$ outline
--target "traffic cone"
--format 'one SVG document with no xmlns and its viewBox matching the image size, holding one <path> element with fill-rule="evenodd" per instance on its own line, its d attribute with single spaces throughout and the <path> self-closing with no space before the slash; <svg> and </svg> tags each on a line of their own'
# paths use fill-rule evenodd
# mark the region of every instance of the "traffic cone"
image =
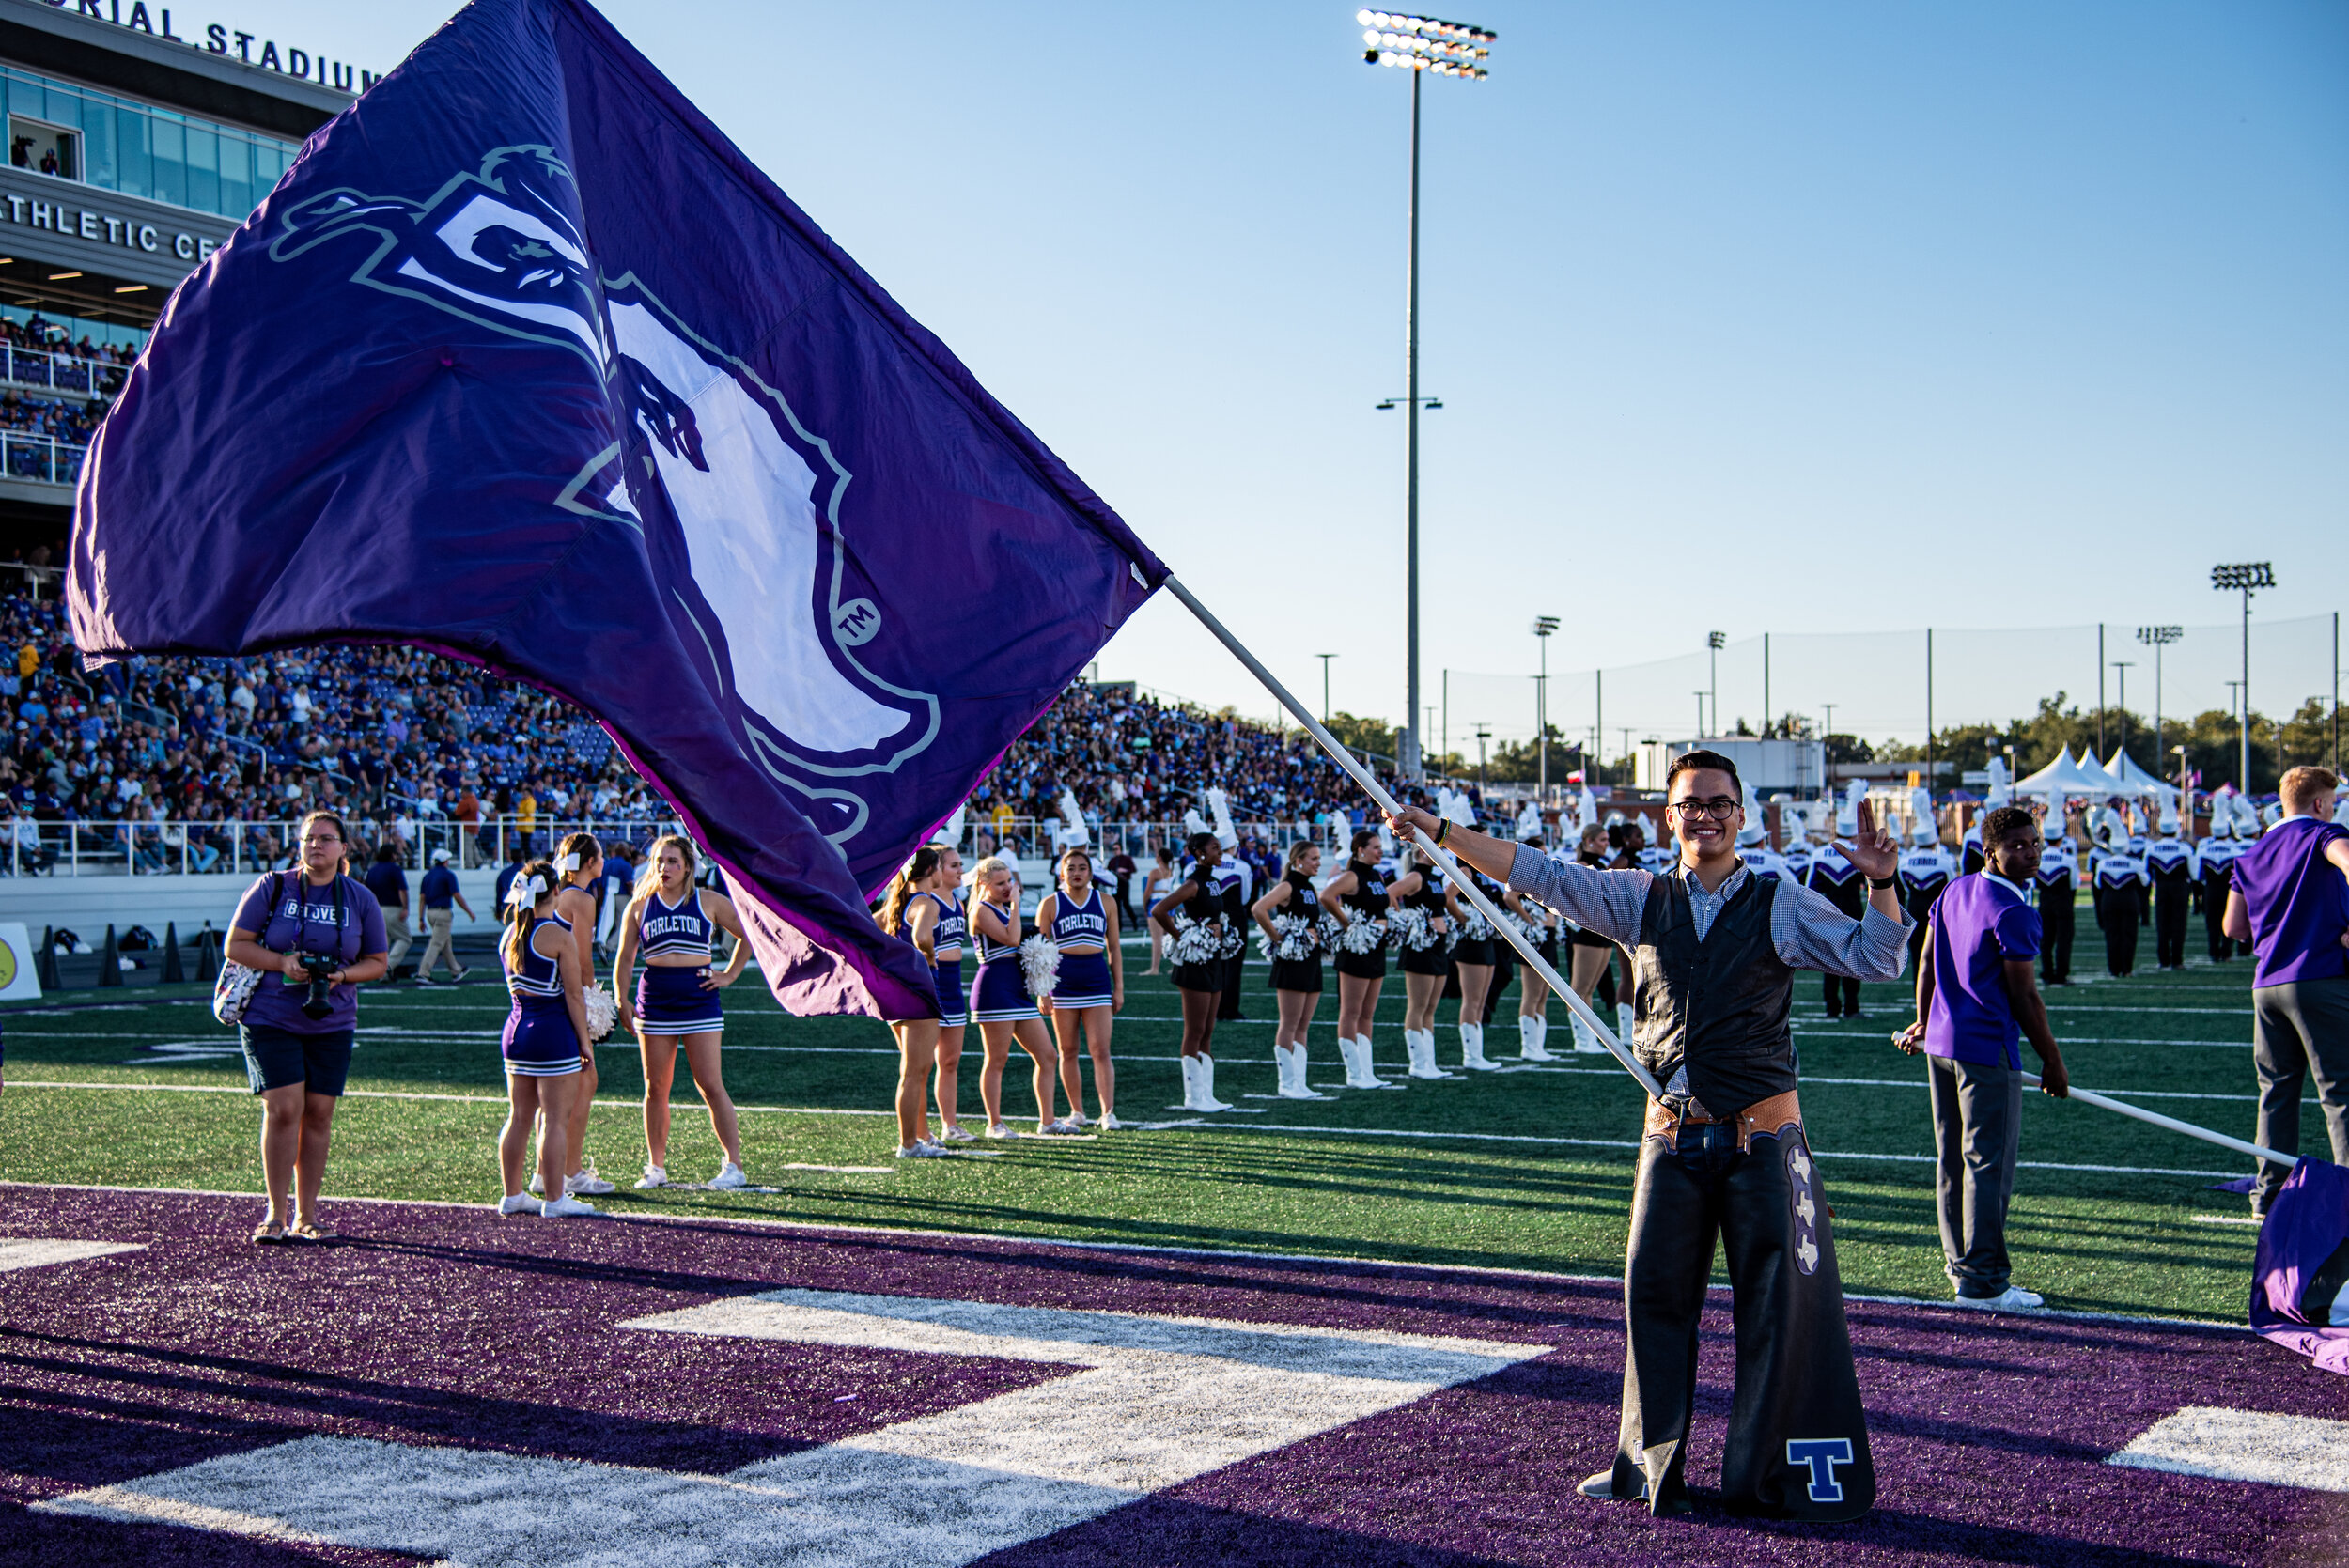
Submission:
<svg viewBox="0 0 2349 1568">
<path fill-rule="evenodd" d="M 57 967 L 54 945 L 54 926 L 46 926 L 36 962 L 37 977 L 44 994 L 63 989 Z"/>
<path fill-rule="evenodd" d="M 100 971 L 97 982 L 98 986 L 118 986 L 123 984 L 119 964 L 119 956 L 117 935 L 113 924 L 109 924 L 99 961 Z"/>
<path fill-rule="evenodd" d="M 187 978 L 176 932 L 176 923 L 167 923 L 164 956 L 162 976 L 163 984 L 184 984 Z"/>
</svg>

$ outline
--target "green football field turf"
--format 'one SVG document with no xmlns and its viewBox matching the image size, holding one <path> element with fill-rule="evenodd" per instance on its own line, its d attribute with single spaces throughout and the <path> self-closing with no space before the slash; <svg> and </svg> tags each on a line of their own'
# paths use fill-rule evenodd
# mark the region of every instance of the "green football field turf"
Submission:
<svg viewBox="0 0 2349 1568">
<path fill-rule="evenodd" d="M 589 1154 L 622 1188 L 604 1206 L 673 1211 L 1619 1275 L 1641 1094 L 1609 1057 L 1592 1057 L 1382 1092 L 1343 1091 L 1326 995 L 1311 1047 L 1321 1103 L 1274 1100 L 1267 970 L 1249 970 L 1248 1021 L 1221 1026 L 1218 1093 L 1242 1109 L 1205 1119 L 1179 1112 L 1177 995 L 1135 958 L 1116 1038 L 1121 1118 L 1178 1125 L 1071 1140 L 988 1141 L 956 1160 L 894 1161 L 894 1047 L 877 1022 L 785 1016 L 751 977 L 727 993 L 726 1083 L 743 1112 L 746 1167 L 767 1192 L 630 1191 L 644 1157 L 633 1044 L 603 1047 Z M 257 1122 L 232 1032 L 213 1025 L 199 987 L 74 995 L 5 1014 L 8 1089 L 0 1100 L 0 1180 L 258 1191 Z M 2244 1198 L 2209 1188 L 2250 1171 L 2244 1157 L 2093 1109 L 2030 1096 L 2010 1236 L 2018 1282 L 2065 1308 L 2242 1318 L 2255 1239 Z M 505 1111 L 496 1036 L 504 993 L 479 978 L 461 987 L 371 987 L 326 1184 L 331 1195 L 493 1202 L 495 1136 Z M 1922 1066 L 1887 1043 L 1909 1011 L 1906 986 L 1866 987 L 1864 1020 L 1826 1021 L 1816 979 L 1803 976 L 1796 993 L 1806 1126 L 1823 1164 L 1847 1290 L 1943 1298 Z M 2247 962 L 2112 981 L 2085 908 L 2072 986 L 2052 993 L 2051 1011 L 2076 1082 L 2246 1139 L 2254 1129 Z M 669 1171 L 680 1182 L 715 1173 L 717 1147 L 681 1065 Z M 1401 1079 L 1401 983 L 1389 979 L 1377 1047 L 1382 1072 Z M 1025 1055 L 1015 1050 L 1005 1091 L 1006 1119 L 1034 1127 Z M 978 1130 L 978 1029 L 971 1028 L 962 1079 L 962 1114 Z M 1486 1036 L 1489 1055 L 1515 1056 L 1515 989 Z M 1439 1059 L 1457 1063 L 1453 1003 L 1439 1012 Z M 1571 1052 L 1563 1006 L 1552 1001 L 1550 1048 Z M 2311 1103 L 2304 1132 L 2323 1141 Z"/>
</svg>

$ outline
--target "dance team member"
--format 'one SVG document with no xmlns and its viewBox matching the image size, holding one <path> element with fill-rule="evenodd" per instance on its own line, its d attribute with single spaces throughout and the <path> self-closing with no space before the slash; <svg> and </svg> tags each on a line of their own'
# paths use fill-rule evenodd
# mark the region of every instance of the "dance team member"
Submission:
<svg viewBox="0 0 2349 1568">
<path fill-rule="evenodd" d="M 1667 775 L 1668 812 L 1683 859 L 1670 875 L 1590 871 L 1405 808 L 1389 819 L 1396 833 L 1422 830 L 1472 865 L 1635 952 L 1635 1053 L 1665 1092 L 1649 1105 L 1634 1190 L 1626 1273 L 1627 1347 L 1618 1452 L 1613 1467 L 1581 1483 L 1585 1496 L 1646 1500 L 1655 1514 L 1688 1512 L 1684 1471 L 1693 1412 L 1700 1324 L 1716 1248 L 1725 1244 L 1735 1340 L 1734 1403 L 1723 1457 L 1721 1492 L 1728 1506 L 1814 1521 L 1857 1518 L 1872 1506 L 1875 1483 L 1844 1313 L 1827 1201 L 1802 1128 L 1790 1024 L 1795 972 L 1805 968 L 1892 981 L 1905 966 L 1906 924 L 1897 894 L 1897 846 L 1861 805 L 1859 835 L 1843 851 L 1870 880 L 1870 909 L 1855 922 L 1812 891 L 1754 877 L 1738 860 L 1733 837 L 1743 815 L 1734 762 L 1702 750 L 1677 757 Z"/>
<path fill-rule="evenodd" d="M 1060 949 L 1060 963 L 1050 1007 L 1051 1027 L 1058 1045 L 1062 1086 L 1072 1109 L 1068 1120 L 1077 1128 L 1090 1125 L 1082 1110 L 1081 1049 L 1090 1049 L 1100 1126 L 1110 1131 L 1126 1126 L 1113 1114 L 1116 1075 L 1111 1053 L 1112 1020 L 1124 1002 L 1120 919 L 1115 904 L 1102 898 L 1088 848 L 1081 845 L 1066 847 L 1059 857 L 1056 886 L 1039 904 L 1036 924 Z"/>
<path fill-rule="evenodd" d="M 638 1190 L 664 1188 L 676 1056 L 681 1045 L 724 1158 L 710 1188 L 725 1190 L 748 1185 L 742 1170 L 738 1114 L 723 1086 L 721 1067 L 723 1013 L 719 992 L 736 982 L 749 961 L 750 948 L 737 913 L 727 896 L 695 885 L 696 850 L 681 834 L 656 838 L 623 918 L 613 974 L 619 1027 L 636 1033 L 646 1086 L 643 1115 L 647 1159 Z M 712 973 L 713 947 L 720 929 L 735 936 L 738 947 L 724 970 Z M 646 964 L 631 999 L 629 981 L 639 955 Z"/>
<path fill-rule="evenodd" d="M 1453 973 L 1457 979 L 1460 994 L 1457 1020 L 1464 1068 L 1481 1071 L 1498 1069 L 1501 1064 L 1486 1059 L 1482 1042 L 1487 997 L 1494 981 L 1499 939 L 1488 922 L 1472 906 L 1463 907 L 1455 890 L 1446 890 L 1458 923 L 1459 938 L 1450 954 Z M 1481 890 L 1497 904 L 1501 888 L 1480 878 Z M 1477 875 L 1471 866 L 1469 875 Z"/>
<path fill-rule="evenodd" d="M 1434 1027 L 1436 1013 L 1451 969 L 1450 938 L 1460 919 L 1456 901 L 1442 871 L 1431 861 L 1422 865 L 1423 852 L 1408 843 L 1401 849 L 1396 878 L 1385 887 L 1391 911 L 1414 910 L 1423 923 L 1426 944 L 1415 947 L 1408 939 L 1396 939 L 1397 962 L 1407 986 L 1403 1033 L 1409 1077 L 1425 1079 L 1445 1079 L 1455 1076 L 1441 1069 L 1436 1060 Z"/>
<path fill-rule="evenodd" d="M 2286 815 L 2235 858 L 2225 920 L 2227 934 L 2253 953 L 2253 1049 L 2260 1097 L 2255 1141 L 2263 1147 L 2295 1155 L 2300 1152 L 2300 1102 L 2306 1079 L 2313 1072 L 2335 1165 L 2349 1165 L 2349 830 L 2333 820 L 2338 777 L 2327 768 L 2302 766 L 2284 773 L 2279 793 Z M 2289 1169 L 2262 1160 L 2250 1202 L 2253 1215 L 2264 1217 Z"/>
<path fill-rule="evenodd" d="M 552 863 L 542 859 L 525 863 L 508 885 L 500 958 L 512 1005 L 502 1034 L 502 1052 L 508 1088 L 509 1112 L 500 1134 L 498 1152 L 504 1195 L 497 1208 L 501 1216 L 535 1211 L 546 1218 L 585 1217 L 599 1211 L 564 1188 L 562 1168 L 583 1075 L 583 1063 L 592 1048 L 583 995 L 576 930 L 557 911 L 561 882 Z M 542 1190 L 554 1196 L 534 1199 L 527 1189 L 524 1170 L 531 1129 L 542 1118 L 537 1170 Z"/>
<path fill-rule="evenodd" d="M 1319 846 L 1308 839 L 1299 839 L 1288 849 L 1284 873 L 1252 908 L 1252 915 L 1265 933 L 1272 955 L 1269 984 L 1276 993 L 1276 1071 L 1279 1098 L 1327 1099 L 1306 1084 L 1307 1035 L 1325 986 L 1320 908 L 1313 882 L 1322 859 Z M 1302 939 L 1310 955 L 1298 958 L 1283 957 L 1278 951 L 1283 939 L 1274 917 L 1283 915 L 1308 924 Z"/>
<path fill-rule="evenodd" d="M 919 1018 L 893 1021 L 889 1026 L 899 1046 L 900 1066 L 895 1101 L 899 1142 L 895 1154 L 898 1158 L 936 1157 L 948 1152 L 928 1135 L 926 1100 L 937 1056 L 941 1019 Z M 938 975 L 936 905 L 926 892 L 936 880 L 941 856 L 934 846 L 917 849 L 886 889 L 877 921 L 882 931 L 912 944 Z M 941 984 L 939 990 L 941 1012 L 960 1005 L 958 965 L 951 997 Z M 926 917 L 916 924 L 915 913 Z"/>
<path fill-rule="evenodd" d="M 1185 1110 L 1221 1112 L 1231 1106 L 1215 1098 L 1212 1042 L 1225 985 L 1227 959 L 1196 958 L 1173 965 L 1171 978 L 1179 994 L 1182 1016 L 1181 1058 Z M 1181 880 L 1169 888 L 1151 910 L 1151 921 L 1172 941 L 1178 934 L 1174 914 L 1182 910 L 1190 924 L 1221 934 L 1238 929 L 1238 884 L 1218 876 L 1224 849 L 1213 832 L 1193 832 L 1185 846 L 1190 861 Z"/>
<path fill-rule="evenodd" d="M 1528 967 L 1519 977 L 1520 994 L 1518 1016 L 1520 1060 L 1545 1062 L 1558 1059 L 1546 1049 L 1548 983 Z M 1555 970 L 1559 967 L 1559 919 L 1556 913 L 1535 900 L 1509 892 L 1504 893 L 1504 905 L 1526 923 L 1533 937 L 1536 953 Z M 1544 852 L 1544 846 L 1537 840 L 1528 840 L 1524 846 Z"/>
<path fill-rule="evenodd" d="M 1398 1088 L 1376 1078 L 1372 1051 L 1372 1028 L 1386 970 L 1383 944 L 1360 953 L 1345 945 L 1342 938 L 1334 964 L 1339 977 L 1338 1040 L 1346 1073 L 1346 1085 L 1356 1088 Z M 1340 921 L 1342 932 L 1361 923 L 1382 922 L 1390 911 L 1386 879 L 1379 870 L 1380 836 L 1377 828 L 1356 830 L 1350 842 L 1348 864 L 1320 889 L 1319 904 Z"/>
<path fill-rule="evenodd" d="M 1608 976 L 1616 946 L 1610 939 L 1562 916 L 1563 923 L 1570 929 L 1568 980 L 1579 998 L 1592 1003 L 1601 978 Z M 1594 823 L 1583 830 L 1576 856 L 1577 863 L 1594 870 L 1607 869 L 1610 857 L 1606 827 Z M 1578 1053 L 1608 1054 L 1595 1031 L 1576 1013 L 1568 1012 Z"/>
<path fill-rule="evenodd" d="M 990 854 L 972 867 L 972 897 L 968 908 L 969 927 L 975 939 L 978 966 L 968 1016 L 981 1027 L 984 1057 L 980 1088 L 988 1138 L 1018 1138 L 1019 1132 L 1003 1124 L 1002 1110 L 1003 1081 L 1014 1040 L 1032 1057 L 1032 1088 L 1037 1108 L 1037 1133 L 1048 1136 L 1073 1134 L 1079 1129 L 1056 1117 L 1051 1048 L 1035 1000 L 1029 989 L 1019 954 L 1023 933 L 1016 876 L 1010 862 Z"/>
</svg>

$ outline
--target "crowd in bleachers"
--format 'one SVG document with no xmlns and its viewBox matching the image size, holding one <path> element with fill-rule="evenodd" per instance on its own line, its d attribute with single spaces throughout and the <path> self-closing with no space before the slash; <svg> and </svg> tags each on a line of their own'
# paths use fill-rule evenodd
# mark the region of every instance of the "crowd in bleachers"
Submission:
<svg viewBox="0 0 2349 1568">
<path fill-rule="evenodd" d="M 65 328 L 50 321 L 36 310 L 23 322 L 0 314 L 0 435 L 18 439 L 0 440 L 0 470 L 16 478 L 68 484 L 77 481 L 82 454 L 137 353 L 133 347 L 95 343 L 87 334 L 74 343 Z"/>
</svg>

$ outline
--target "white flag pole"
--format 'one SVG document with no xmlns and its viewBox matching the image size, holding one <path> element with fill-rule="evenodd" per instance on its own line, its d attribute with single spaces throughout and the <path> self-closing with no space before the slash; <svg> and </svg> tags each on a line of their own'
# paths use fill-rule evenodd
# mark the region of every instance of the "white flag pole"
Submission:
<svg viewBox="0 0 2349 1568">
<path fill-rule="evenodd" d="M 1449 853 L 1415 829 L 1412 838 L 1449 876 L 1458 893 L 1476 908 L 1525 962 L 1595 1033 L 1653 1099 L 1662 1099 L 1664 1091 L 1657 1079 L 1626 1049 L 1591 1006 L 1583 1001 L 1520 931 L 1512 925 Z M 1329 753 L 1382 809 L 1393 814 L 1401 807 L 1370 772 L 1312 714 L 1171 572 L 1162 582 L 1268 689 Z"/>
<path fill-rule="evenodd" d="M 2289 1168 L 2298 1163 L 2297 1157 L 2134 1106 L 2092 1091 L 2075 1088 L 2068 1091 L 2068 1098 L 2112 1111 L 2170 1130 Z M 2027 1071 L 2021 1075 L 2026 1084 L 2037 1089 L 2041 1078 Z"/>
</svg>

